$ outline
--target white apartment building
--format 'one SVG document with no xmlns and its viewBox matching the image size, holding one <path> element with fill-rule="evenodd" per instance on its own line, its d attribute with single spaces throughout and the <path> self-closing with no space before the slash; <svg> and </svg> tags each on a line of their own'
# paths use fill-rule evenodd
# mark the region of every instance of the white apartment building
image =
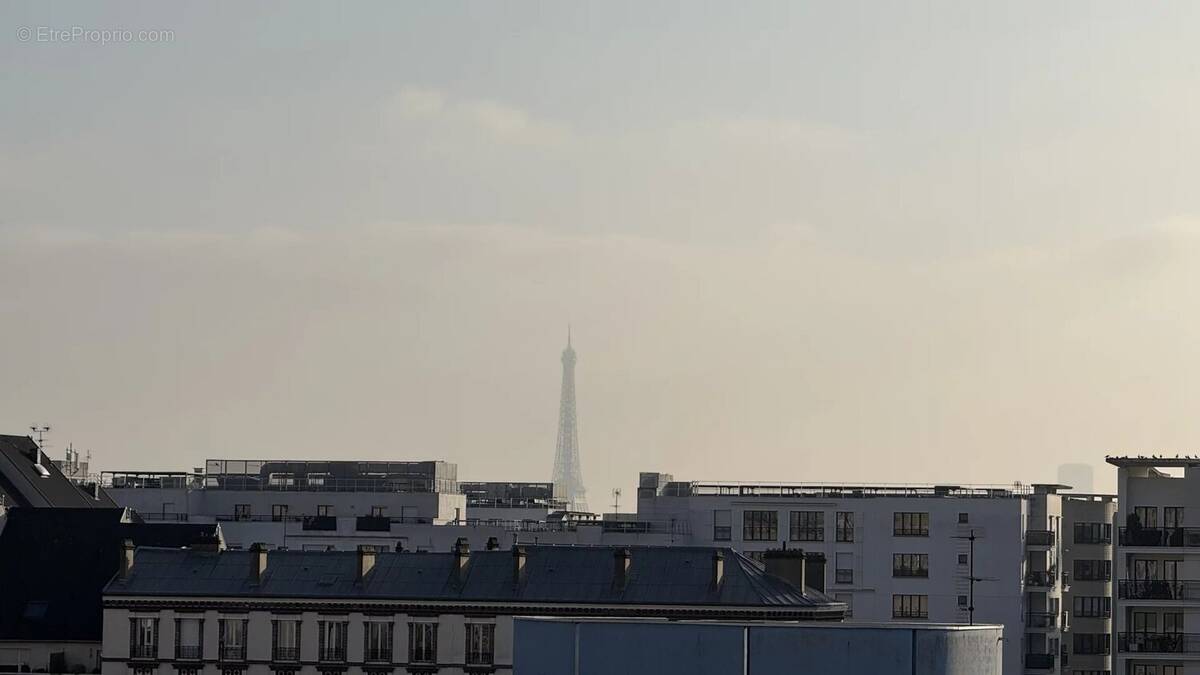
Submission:
<svg viewBox="0 0 1200 675">
<path fill-rule="evenodd" d="M 379 553 L 365 547 L 355 552 L 268 551 L 263 547 L 234 551 L 126 547 L 120 572 L 104 591 L 103 671 L 104 675 L 282 675 L 417 673 L 512 673 L 513 616 L 607 617 L 741 621 L 841 621 L 846 606 L 802 584 L 810 562 L 818 567 L 823 561 L 781 551 L 767 562 L 776 575 L 731 550 L 688 547 L 629 547 L 539 546 L 471 552 L 463 541 L 450 553 Z"/>
<path fill-rule="evenodd" d="M 1117 543 L 1114 564 L 1117 579 L 1114 618 L 1114 638 L 1117 646 L 1114 672 L 1126 675 L 1200 675 L 1200 527 L 1189 526 L 1200 512 L 1200 457 L 1136 457 L 1109 457 L 1107 461 L 1118 468 L 1118 508 L 1116 514 Z"/>
<path fill-rule="evenodd" d="M 1056 485 L 992 487 L 819 485 L 764 483 L 681 482 L 661 473 L 642 473 L 639 482 L 638 518 L 665 532 L 674 542 L 705 546 L 728 546 L 756 558 L 769 549 L 788 547 L 823 553 L 829 561 L 824 588 L 829 594 L 848 605 L 854 621 L 914 621 L 1003 624 L 1005 674 L 1070 672 L 1063 667 L 1063 500 Z"/>
</svg>

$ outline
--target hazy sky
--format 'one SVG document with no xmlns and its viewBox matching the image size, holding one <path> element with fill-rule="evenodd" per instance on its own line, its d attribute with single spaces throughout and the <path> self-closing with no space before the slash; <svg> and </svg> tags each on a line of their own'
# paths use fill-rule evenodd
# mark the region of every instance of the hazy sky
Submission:
<svg viewBox="0 0 1200 675">
<path fill-rule="evenodd" d="M 1012 482 L 1054 480 L 1058 463 L 1093 462 L 1099 488 L 1112 488 L 1106 451 L 1196 451 L 1200 437 L 1200 3 L 972 2 L 629 3 L 130 4 L 7 2 L 0 7 L 0 432 L 21 433 L 34 421 L 54 424 L 54 455 L 71 440 L 106 469 L 183 469 L 210 457 L 447 458 L 466 479 L 548 480 L 553 460 L 561 352 L 568 321 L 574 326 L 583 471 L 595 506 L 620 485 L 630 506 L 637 471 L 662 470 L 687 479 Z M 38 28 L 174 30 L 167 43 L 41 42 Z"/>
</svg>

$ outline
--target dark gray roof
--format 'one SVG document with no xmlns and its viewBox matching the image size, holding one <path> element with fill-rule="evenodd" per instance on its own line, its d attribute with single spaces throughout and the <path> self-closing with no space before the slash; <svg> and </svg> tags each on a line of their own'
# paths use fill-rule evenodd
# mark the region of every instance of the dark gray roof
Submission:
<svg viewBox="0 0 1200 675">
<path fill-rule="evenodd" d="M 7 493 L 18 506 L 35 507 L 110 508 L 117 506 L 102 490 L 98 500 L 87 494 L 64 476 L 49 458 L 38 452 L 38 447 L 32 439 L 26 436 L 0 435 L 0 491 Z M 46 472 L 45 477 L 35 468 L 38 463 Z"/>
<path fill-rule="evenodd" d="M 522 583 L 513 584 L 513 554 L 510 550 L 472 551 L 462 583 L 454 580 L 454 553 L 379 553 L 364 583 L 356 583 L 357 552 L 271 551 L 267 553 L 267 570 L 262 585 L 251 583 L 251 551 L 202 552 L 189 550 L 137 549 L 132 573 L 128 579 L 114 579 L 106 589 L 107 595 L 354 599 L 490 602 L 728 606 L 801 609 L 842 609 L 832 598 L 809 588 L 806 594 L 780 578 L 766 574 L 759 565 L 732 550 L 724 549 L 724 580 L 718 588 L 711 580 L 714 549 L 691 547 L 630 547 L 631 559 L 627 582 L 622 589 L 614 585 L 615 548 L 586 546 L 528 546 Z"/>
</svg>

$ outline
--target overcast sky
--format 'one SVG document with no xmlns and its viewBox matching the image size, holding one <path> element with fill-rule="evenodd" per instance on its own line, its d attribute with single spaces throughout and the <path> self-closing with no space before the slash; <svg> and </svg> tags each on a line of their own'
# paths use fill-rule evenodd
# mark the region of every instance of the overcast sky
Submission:
<svg viewBox="0 0 1200 675">
<path fill-rule="evenodd" d="M 548 480 L 553 460 L 562 346 L 569 321 L 575 338 L 583 471 L 595 507 L 621 486 L 631 506 L 637 471 L 660 470 L 685 479 L 995 483 L 1052 481 L 1061 462 L 1095 464 L 1097 490 L 1114 488 L 1104 453 L 1196 451 L 1200 440 L 1200 143 L 1200 3 L 942 2 L 569 3 L 137 4 L 6 2 L 0 9 L 0 432 L 23 434 L 31 423 L 52 423 L 53 456 L 72 441 L 105 469 L 185 469 L 208 457 L 450 459 L 466 479 Z M 71 28 L 133 30 L 130 43 L 42 41 L 38 30 Z M 173 30 L 169 42 L 138 42 L 139 30 Z"/>
</svg>

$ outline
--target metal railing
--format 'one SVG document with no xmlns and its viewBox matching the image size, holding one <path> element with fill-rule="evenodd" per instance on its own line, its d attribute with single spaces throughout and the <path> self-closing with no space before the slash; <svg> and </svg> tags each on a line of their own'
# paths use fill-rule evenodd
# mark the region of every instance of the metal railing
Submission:
<svg viewBox="0 0 1200 675">
<path fill-rule="evenodd" d="M 319 660 L 323 662 L 344 662 L 346 659 L 346 649 L 343 647 L 327 647 L 319 651 Z"/>
<path fill-rule="evenodd" d="M 392 650 L 389 648 L 368 648 L 365 652 L 365 660 L 369 662 L 390 662 L 392 659 Z"/>
<path fill-rule="evenodd" d="M 219 657 L 221 661 L 244 661 L 246 657 L 246 649 L 245 645 L 233 646 L 222 645 L 219 649 Z"/>
<path fill-rule="evenodd" d="M 1047 612 L 1034 612 L 1030 611 L 1027 616 L 1027 626 L 1035 628 L 1055 628 L 1058 624 L 1058 614 Z"/>
<path fill-rule="evenodd" d="M 138 659 L 153 659 L 157 658 L 157 645 L 133 645 L 131 647 L 130 654 L 131 658 Z"/>
<path fill-rule="evenodd" d="M 1200 528 L 1184 527 L 1165 528 L 1121 527 L 1119 531 L 1119 541 L 1121 546 L 1165 547 L 1200 547 Z"/>
<path fill-rule="evenodd" d="M 275 647 L 273 658 L 277 661 L 298 661 L 300 656 L 298 647 Z"/>
<path fill-rule="evenodd" d="M 1055 584 L 1057 576 L 1057 570 L 1052 569 L 1047 571 L 1028 571 L 1026 577 L 1026 584 L 1030 586 L 1049 587 Z"/>
<path fill-rule="evenodd" d="M 1125 653 L 1135 652 L 1142 653 L 1200 653 L 1200 634 L 1182 633 L 1118 632 L 1118 651 Z"/>
<path fill-rule="evenodd" d="M 1200 581 L 1186 580 L 1120 580 L 1118 584 L 1118 598 L 1123 599 L 1180 600 L 1200 599 Z"/>
<path fill-rule="evenodd" d="M 306 531 L 337 531 L 337 519 L 333 516 L 304 516 L 302 523 L 302 529 Z"/>
<path fill-rule="evenodd" d="M 1045 670 L 1055 669 L 1056 654 L 1025 653 L 1025 665 L 1026 669 Z"/>
<path fill-rule="evenodd" d="M 202 656 L 202 647 L 199 645 L 178 645 L 176 649 L 176 658 L 180 660 L 199 660 Z"/>
<path fill-rule="evenodd" d="M 1027 545 L 1036 546 L 1053 546 L 1055 542 L 1055 532 L 1050 530 L 1028 530 L 1026 534 L 1026 541 Z"/>
</svg>

